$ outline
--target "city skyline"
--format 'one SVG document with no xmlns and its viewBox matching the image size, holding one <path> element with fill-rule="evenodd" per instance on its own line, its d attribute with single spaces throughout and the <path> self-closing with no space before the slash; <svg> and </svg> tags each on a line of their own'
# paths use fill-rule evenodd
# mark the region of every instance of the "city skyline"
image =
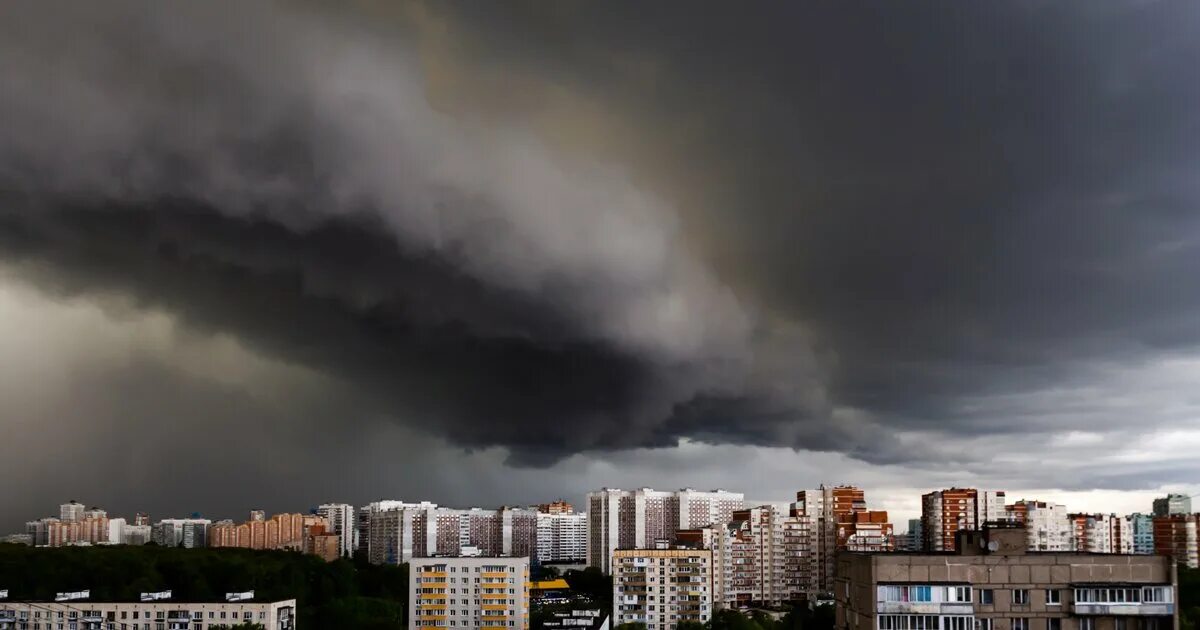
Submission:
<svg viewBox="0 0 1200 630">
<path fill-rule="evenodd" d="M 855 6 L 764 2 L 756 12 L 732 5 L 581 3 L 546 12 L 535 3 L 278 3 L 213 7 L 120 0 L 64 10 L 38 2 L 0 6 L 0 474 L 6 485 L 0 528 L 14 531 L 47 501 L 80 497 L 125 513 L 236 515 L 253 506 L 274 512 L 394 496 L 457 505 L 575 501 L 596 487 L 728 488 L 765 501 L 824 483 L 856 483 L 899 524 L 916 515 L 922 492 L 954 486 L 991 488 L 1084 511 L 1144 511 L 1164 493 L 1200 494 L 1200 296 L 1193 279 L 1200 264 L 1200 101 L 1200 4 L 1174 1 Z"/>
</svg>

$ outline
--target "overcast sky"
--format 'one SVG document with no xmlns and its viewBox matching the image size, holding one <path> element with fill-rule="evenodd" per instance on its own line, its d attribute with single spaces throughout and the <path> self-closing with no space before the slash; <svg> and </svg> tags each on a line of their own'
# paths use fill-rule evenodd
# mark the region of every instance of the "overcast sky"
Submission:
<svg viewBox="0 0 1200 630">
<path fill-rule="evenodd" d="M 856 483 L 904 529 L 925 490 L 956 485 L 1010 490 L 1010 498 L 1057 500 L 1079 511 L 1143 512 L 1164 491 L 1200 492 L 1200 34 L 1200 4 L 1188 0 L 971 3 L 338 3 L 147 3 L 122 1 L 91 5 L 24 2 L 0 5 L 0 476 L 0 530 L 14 530 L 72 498 L 122 514 L 241 516 L 249 509 L 304 510 L 321 502 L 403 498 L 461 506 L 535 503 L 606 487 L 723 487 L 775 502 L 820 483 Z"/>
</svg>

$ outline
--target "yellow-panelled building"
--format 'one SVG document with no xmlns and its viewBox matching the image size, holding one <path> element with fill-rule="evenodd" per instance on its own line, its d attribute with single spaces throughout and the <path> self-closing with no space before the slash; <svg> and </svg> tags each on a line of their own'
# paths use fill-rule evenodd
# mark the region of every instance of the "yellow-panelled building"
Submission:
<svg viewBox="0 0 1200 630">
<path fill-rule="evenodd" d="M 410 563 L 409 628 L 478 628 L 482 630 L 529 629 L 529 557 L 435 557 L 431 558 L 413 558 Z"/>
</svg>

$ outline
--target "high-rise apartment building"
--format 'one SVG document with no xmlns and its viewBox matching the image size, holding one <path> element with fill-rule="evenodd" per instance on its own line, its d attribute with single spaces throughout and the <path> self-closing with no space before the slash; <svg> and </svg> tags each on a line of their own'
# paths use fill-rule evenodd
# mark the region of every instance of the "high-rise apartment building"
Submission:
<svg viewBox="0 0 1200 630">
<path fill-rule="evenodd" d="M 1023 523 L 1027 536 L 1028 550 L 1033 551 L 1042 551 L 1063 552 L 1075 550 L 1075 540 L 1073 522 L 1069 519 L 1066 506 L 1060 504 L 1038 501 L 1022 501 L 1018 504 L 1022 507 L 1016 513 L 1023 515 L 1019 523 Z"/>
<path fill-rule="evenodd" d="M 537 560 L 542 563 L 555 562 L 581 561 L 585 559 L 587 546 L 587 515 L 583 513 L 538 511 L 537 516 Z"/>
<path fill-rule="evenodd" d="M 1176 572 L 1169 559 L 1153 556 L 1104 555 L 1081 553 L 1027 553 L 1025 533 L 1019 526 L 999 526 L 980 531 L 962 530 L 955 554 L 845 554 L 839 558 L 835 592 L 836 600 L 835 627 L 844 630 L 1168 630 L 1178 627 Z"/>
<path fill-rule="evenodd" d="M 199 548 L 208 546 L 208 530 L 212 524 L 210 520 L 198 518 L 188 518 L 184 519 L 164 519 L 154 524 L 151 528 L 151 537 L 153 542 L 159 546 L 172 547 Z"/>
<path fill-rule="evenodd" d="M 1178 564 L 1183 564 L 1190 568 L 1200 568 L 1200 541 L 1197 534 L 1200 529 L 1200 514 L 1176 514 L 1153 518 L 1153 533 L 1155 554 L 1172 557 Z"/>
<path fill-rule="evenodd" d="M 356 518 L 357 514 L 355 507 L 349 504 L 333 503 L 321 504 L 317 509 L 317 513 L 324 518 L 331 528 L 331 533 L 339 536 L 340 547 L 338 555 L 350 557 L 358 547 L 357 540 L 358 531 Z"/>
<path fill-rule="evenodd" d="M 1103 553 L 1132 554 L 1134 546 L 1132 523 L 1125 518 L 1110 514 L 1071 514 L 1067 516 L 1070 521 L 1074 537 L 1072 549 L 1080 552 Z"/>
<path fill-rule="evenodd" d="M 1153 518 L 1150 514 L 1135 513 L 1126 517 L 1131 529 L 1133 538 L 1133 554 L 1155 554 L 1154 545 Z"/>
<path fill-rule="evenodd" d="M 461 556 L 468 550 L 486 556 L 510 556 L 537 557 L 538 513 L 532 510 L 515 508 L 502 508 L 494 511 L 475 508 L 463 510 L 440 507 L 426 503 L 394 507 L 384 504 L 381 510 L 370 512 L 368 538 L 368 555 L 370 562 L 378 564 L 400 564 L 414 558 L 438 556 Z"/>
<path fill-rule="evenodd" d="M 412 559 L 410 564 L 409 609 L 409 628 L 477 628 L 483 630 L 529 629 L 529 557 L 439 557 Z"/>
<path fill-rule="evenodd" d="M 379 500 L 358 508 L 356 525 L 357 529 L 357 550 L 365 554 L 369 554 L 370 538 L 370 523 L 373 514 L 385 512 L 397 509 L 406 509 L 411 508 L 415 509 L 432 508 L 438 507 L 435 503 L 427 502 L 410 503 L 398 500 Z"/>
<path fill-rule="evenodd" d="M 614 551 L 610 563 L 613 575 L 613 608 L 611 620 L 613 628 L 625 623 L 643 623 L 648 630 L 672 630 L 682 621 L 705 623 L 712 617 L 714 588 L 711 551 L 704 549 L 622 549 Z"/>
<path fill-rule="evenodd" d="M 796 502 L 791 505 L 791 515 L 808 518 L 807 527 L 810 539 L 808 547 L 809 577 L 810 582 L 806 590 L 810 598 L 827 594 L 831 586 L 835 565 L 834 560 L 838 551 L 852 544 L 861 551 L 894 551 L 894 538 L 891 524 L 887 522 L 887 511 L 871 511 L 867 509 L 864 490 L 853 486 L 827 487 L 823 485 L 814 490 L 797 491 Z"/>
<path fill-rule="evenodd" d="M 235 547 L 255 549 L 292 549 L 302 551 L 309 547 L 305 538 L 305 525 L 307 520 L 318 518 L 314 516 L 297 513 L 276 514 L 269 519 L 258 519 L 256 513 L 251 512 L 251 520 L 238 524 L 227 520 L 212 524 L 208 531 L 209 547 Z"/>
<path fill-rule="evenodd" d="M 574 512 L 574 508 L 572 504 L 562 499 L 559 499 L 550 503 L 540 504 L 536 506 L 537 511 L 549 514 L 572 513 Z"/>
<path fill-rule="evenodd" d="M 67 503 L 60 505 L 60 513 L 59 520 L 65 522 L 73 522 L 82 520 L 84 516 L 85 506 L 74 500 L 72 500 Z"/>
<path fill-rule="evenodd" d="M 692 548 L 712 550 L 713 599 L 714 605 L 731 608 L 743 608 L 755 605 L 777 606 L 804 598 L 810 585 L 808 547 L 810 540 L 808 528 L 810 521 L 807 517 L 793 515 L 775 506 L 766 505 L 733 513 L 730 523 L 705 528 L 679 531 L 679 544 Z"/>
<path fill-rule="evenodd" d="M 1020 516 L 1006 506 L 1006 491 L 980 490 L 972 488 L 949 488 L 928 493 L 922 496 L 922 549 L 928 551 L 950 551 L 954 549 L 957 530 L 979 530 L 990 524 L 1001 524 L 1015 521 Z"/>
<path fill-rule="evenodd" d="M 622 549 L 639 549 L 653 547 L 658 543 L 670 544 L 678 530 L 706 527 L 710 525 L 729 522 L 734 511 L 744 509 L 744 494 L 721 490 L 701 491 L 686 489 L 675 491 L 658 491 L 647 488 L 630 491 L 607 488 L 588 494 L 588 536 L 587 563 L 609 573 L 613 550 Z"/>
<path fill-rule="evenodd" d="M 1174 515 L 1187 515 L 1192 513 L 1191 498 L 1186 495 L 1171 493 L 1165 497 L 1159 498 L 1153 500 L 1152 508 L 1153 516 L 1158 517 L 1162 517 Z"/>
<path fill-rule="evenodd" d="M 922 521 L 919 519 L 908 519 L 908 530 L 903 536 L 898 537 L 897 546 L 897 550 L 911 552 L 923 550 Z"/>
</svg>

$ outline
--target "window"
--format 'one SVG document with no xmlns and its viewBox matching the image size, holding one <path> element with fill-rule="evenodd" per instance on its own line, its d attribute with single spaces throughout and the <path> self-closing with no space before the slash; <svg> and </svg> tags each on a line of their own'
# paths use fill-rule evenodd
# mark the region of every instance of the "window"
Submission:
<svg viewBox="0 0 1200 630">
<path fill-rule="evenodd" d="M 1062 630 L 1062 618 L 1047 618 L 1047 630 Z"/>
<path fill-rule="evenodd" d="M 992 619 L 988 618 L 975 618 L 975 630 L 993 630 L 992 625 Z"/>
<path fill-rule="evenodd" d="M 1056 589 L 1047 589 L 1046 592 L 1046 605 L 1061 605 L 1061 591 Z"/>
<path fill-rule="evenodd" d="M 1127 630 L 1126 620 L 1120 617 L 1116 617 L 1114 620 L 1114 630 Z"/>
<path fill-rule="evenodd" d="M 1029 630 L 1028 618 L 1012 618 L 1011 630 Z"/>
<path fill-rule="evenodd" d="M 884 586 L 880 588 L 883 601 L 896 602 L 932 602 L 932 586 Z"/>
<path fill-rule="evenodd" d="M 992 605 L 993 603 L 994 591 L 991 589 L 980 589 L 980 603 L 986 605 Z"/>
<path fill-rule="evenodd" d="M 968 603 L 972 601 L 972 590 L 970 586 L 959 586 L 955 587 L 947 587 L 947 601 L 952 602 L 957 602 Z"/>
<path fill-rule="evenodd" d="M 1085 617 L 1081 617 L 1079 623 L 1079 630 L 1095 630 L 1094 618 Z"/>
<path fill-rule="evenodd" d="M 1027 605 L 1029 602 L 1029 593 L 1028 589 L 1012 589 L 1012 603 L 1016 605 Z M 1025 630 L 1024 628 L 1019 630 Z"/>
<path fill-rule="evenodd" d="M 971 621 L 971 617 L 967 616 L 945 616 L 943 618 L 944 622 L 941 630 L 973 630 L 970 626 Z"/>
<path fill-rule="evenodd" d="M 934 615 L 880 615 L 878 618 L 879 630 L 939 630 L 939 617 Z"/>
<path fill-rule="evenodd" d="M 1165 587 L 1157 586 L 1155 587 L 1146 587 L 1142 589 L 1142 601 L 1148 603 L 1163 603 L 1168 601 L 1166 593 L 1167 593 L 1167 589 Z"/>
</svg>

